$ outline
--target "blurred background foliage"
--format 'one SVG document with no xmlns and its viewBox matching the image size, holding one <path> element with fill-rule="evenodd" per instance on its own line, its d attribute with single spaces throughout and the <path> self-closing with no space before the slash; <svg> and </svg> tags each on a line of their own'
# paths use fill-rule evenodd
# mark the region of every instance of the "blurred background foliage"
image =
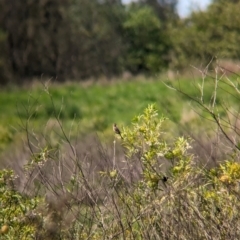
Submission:
<svg viewBox="0 0 240 240">
<path fill-rule="evenodd" d="M 109 79 L 127 72 L 134 74 L 154 74 L 170 68 L 180 70 L 190 64 L 206 64 L 215 56 L 222 59 L 238 59 L 240 50 L 239 42 L 240 38 L 240 20 L 238 12 L 240 1 L 234 0 L 228 1 L 214 0 L 205 11 L 196 11 L 186 18 L 179 18 L 176 8 L 178 0 L 140 0 L 124 5 L 121 0 L 41 0 L 37 1 L 31 0 L 24 1 L 0 0 L 0 84 L 12 82 L 32 81 L 33 77 L 53 77 L 60 81 L 75 79 L 82 80 L 92 78 L 96 79 L 103 76 Z"/>
<path fill-rule="evenodd" d="M 189 18 L 177 22 L 178 26 L 171 32 L 173 41 L 173 45 L 175 57 L 172 63 L 176 66 L 182 66 L 192 63 L 201 63 L 205 65 L 210 61 L 212 57 L 215 57 L 223 59 L 239 59 L 239 48 L 238 44 L 240 36 L 239 32 L 240 28 L 240 20 L 237 13 L 237 10 L 240 6 L 240 1 L 235 1 L 233 0 L 225 2 L 219 0 L 215 0 L 208 8 L 206 11 L 193 12 Z"/>
<path fill-rule="evenodd" d="M 125 4 L 120 0 L 0 0 L 0 200 L 0 239 L 11 239 L 20 232 L 20 239 L 43 239 L 103 239 L 107 238 L 124 239 L 203 239 L 207 236 L 212 239 L 239 239 L 240 230 L 232 231 L 232 226 L 240 226 L 238 214 L 239 204 L 240 160 L 239 81 L 240 21 L 239 14 L 240 0 L 213 0 L 206 10 L 192 12 L 187 18 L 181 18 L 177 12 L 178 0 L 140 0 Z M 117 123 L 124 137 L 121 141 L 112 130 L 112 123 Z M 199 74 L 189 74 L 189 65 L 193 65 Z M 136 153 L 129 158 L 128 150 Z M 160 127 L 165 117 L 170 118 Z M 131 120 L 135 115 L 139 122 Z M 160 118 L 155 118 L 158 111 Z"/>
</svg>

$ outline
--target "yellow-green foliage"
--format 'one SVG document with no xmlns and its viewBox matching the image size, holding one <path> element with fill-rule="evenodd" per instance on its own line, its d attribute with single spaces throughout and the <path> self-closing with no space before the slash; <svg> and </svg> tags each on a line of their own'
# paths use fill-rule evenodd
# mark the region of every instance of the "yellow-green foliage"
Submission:
<svg viewBox="0 0 240 240">
<path fill-rule="evenodd" d="M 181 235 L 180 239 L 205 239 L 206 234 L 216 239 L 225 239 L 232 236 L 230 226 L 226 226 L 221 229 L 218 228 L 218 225 L 228 221 L 231 223 L 240 223 L 237 209 L 240 210 L 240 205 L 237 200 L 238 189 L 235 187 L 240 178 L 240 164 L 234 161 L 226 161 L 218 167 L 207 169 L 197 165 L 194 161 L 194 156 L 188 153 L 188 149 L 191 148 L 189 140 L 182 137 L 178 138 L 171 143 L 167 143 L 164 139 L 164 123 L 167 119 L 163 117 L 158 118 L 158 114 L 154 105 L 149 105 L 142 115 L 137 116 L 133 121 L 132 126 L 123 129 L 122 133 L 124 146 L 127 150 L 128 161 L 130 165 L 135 157 L 138 156 L 142 169 L 142 178 L 131 187 L 131 191 L 118 190 L 116 199 L 117 207 L 112 208 L 121 213 L 116 220 L 110 212 L 103 216 L 104 222 L 111 219 L 113 230 L 107 228 L 108 234 L 112 235 L 115 231 L 126 238 L 149 239 L 161 238 L 163 239 L 167 238 L 174 239 Z M 116 181 L 116 176 L 118 171 L 115 169 L 110 172 L 110 177 Z M 99 234 L 100 229 L 95 230 Z M 103 235 L 102 231 L 98 237 Z M 240 236 L 238 232 L 236 236 Z M 168 167 L 164 166 L 166 163 Z"/>
<path fill-rule="evenodd" d="M 41 223 L 41 219 L 40 215 L 36 211 L 37 206 L 40 202 L 40 199 L 36 197 L 30 198 L 24 196 L 19 193 L 15 190 L 13 186 L 13 182 L 15 178 L 13 171 L 9 170 L 0 170 L 0 200 L 1 198 L 0 207 L 0 220 L 1 234 L 6 236 L 4 239 L 16 239 L 16 235 L 20 239 L 30 239 L 34 237 L 37 228 Z"/>
<path fill-rule="evenodd" d="M 232 158 L 212 168 L 207 168 L 196 163 L 196 157 L 187 151 L 191 147 L 189 138 L 179 137 L 170 141 L 165 139 L 166 124 L 167 118 L 159 116 L 155 105 L 150 104 L 143 113 L 135 118 L 129 127 L 122 128 L 122 137 L 117 143 L 121 141 L 126 154 L 125 163 L 119 163 L 115 157 L 113 166 L 97 172 L 94 176 L 98 179 L 92 182 L 84 174 L 85 169 L 81 167 L 80 159 L 74 160 L 76 172 L 66 165 L 71 174 L 68 179 L 56 178 L 56 186 L 45 177 L 47 185 L 41 182 L 43 189 L 52 184 L 49 191 L 62 190 L 70 198 L 61 205 L 61 209 L 57 208 L 52 212 L 40 214 L 37 210 L 41 201 L 37 198 L 30 198 L 22 195 L 13 188 L 14 175 L 12 171 L 4 170 L 0 171 L 0 192 L 1 196 L 0 225 L 0 233 L 7 239 L 14 239 L 15 235 L 22 239 L 31 239 L 40 235 L 45 239 L 53 239 L 52 228 L 46 225 L 54 225 L 55 235 L 62 239 L 177 239 L 240 239 L 240 233 L 237 229 L 233 231 L 231 226 L 240 226 L 239 213 L 240 209 L 239 196 L 240 164 L 236 161 L 238 154 L 235 150 Z M 25 167 L 26 174 L 30 173 L 37 167 L 42 168 L 55 157 L 59 171 L 62 164 L 59 150 L 58 155 L 50 154 L 53 149 L 44 146 L 38 153 L 34 153 Z M 135 166 L 139 171 L 139 175 L 130 181 L 124 173 L 126 169 L 135 174 Z M 64 226 L 65 212 L 72 213 L 72 221 Z M 82 188 L 89 199 L 83 201 L 84 197 L 78 195 Z M 68 211 L 63 211 L 65 206 Z M 100 191 L 100 195 L 95 196 Z"/>
<path fill-rule="evenodd" d="M 238 183 L 236 182 L 240 180 L 240 165 L 239 163 L 232 160 L 231 161 L 227 161 L 222 164 L 220 164 L 220 169 L 221 175 L 219 179 L 223 182 L 226 183 Z"/>
<path fill-rule="evenodd" d="M 143 114 L 136 117 L 133 121 L 133 128 L 125 128 L 123 132 L 124 145 L 128 150 L 128 156 L 131 157 L 131 155 L 140 152 L 141 156 L 141 161 L 143 168 L 143 172 L 144 180 L 147 186 L 155 190 L 158 186 L 159 181 L 163 179 L 167 174 L 166 172 L 163 172 L 161 164 L 165 162 L 160 163 L 158 159 L 162 159 L 166 158 L 172 165 L 171 171 L 174 176 L 190 169 L 191 156 L 186 152 L 190 147 L 188 140 L 182 137 L 177 138 L 173 143 L 169 144 L 165 141 L 163 128 L 166 118 L 162 116 L 163 117 L 158 118 L 158 113 L 156 109 L 155 105 L 149 105 L 145 110 Z"/>
</svg>

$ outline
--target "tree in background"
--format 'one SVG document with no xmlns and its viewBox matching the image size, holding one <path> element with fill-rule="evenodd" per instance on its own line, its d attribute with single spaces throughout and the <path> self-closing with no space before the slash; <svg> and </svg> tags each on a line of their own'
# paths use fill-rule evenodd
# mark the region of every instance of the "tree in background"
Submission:
<svg viewBox="0 0 240 240">
<path fill-rule="evenodd" d="M 0 65 L 5 66 L 8 61 L 11 68 L 10 68 L 19 81 L 23 79 L 43 76 L 48 77 L 57 77 L 58 80 L 67 79 L 84 79 L 92 77 L 97 78 L 103 76 L 110 78 L 117 75 L 126 70 L 136 73 L 143 71 L 152 72 L 157 72 L 167 66 L 167 56 L 169 47 L 168 34 L 166 30 L 167 16 L 160 16 L 163 9 L 167 10 L 170 5 L 161 3 L 155 6 L 152 2 L 140 2 L 126 7 L 122 5 L 120 0 L 106 0 L 102 1 L 94 0 L 90 1 L 86 0 L 66 0 L 14 1 L 0 0 L 1 12 L 1 27 L 6 37 L 2 39 L 1 44 L 7 44 L 7 49 L 6 54 L 2 56 L 5 63 Z"/>
<path fill-rule="evenodd" d="M 120 63 L 122 58 L 123 48 L 121 33 L 121 22 L 124 17 L 124 9 L 122 5 L 118 3 L 101 2 L 95 1 L 82 0 L 80 1 L 72 1 L 68 14 L 69 23 L 71 27 L 71 41 L 66 45 L 70 48 L 66 53 L 66 58 L 69 62 L 69 71 L 67 75 L 76 78 L 84 78 L 104 76 L 110 77 L 121 72 L 121 65 Z"/>
<path fill-rule="evenodd" d="M 7 46 L 6 62 L 10 62 L 11 70 L 20 81 L 24 78 L 40 77 L 42 74 L 48 77 L 57 77 L 58 79 L 75 78 L 86 78 L 94 76 L 116 74 L 121 70 L 118 62 L 119 56 L 122 51 L 121 42 L 121 38 L 117 32 L 117 26 L 121 24 L 114 22 L 121 14 L 123 8 L 119 1 L 112 2 L 106 1 L 66 0 L 14 1 L 0 0 L 1 11 L 0 18 L 0 26 L 6 37 L 0 43 Z M 110 21 L 111 17 L 114 21 Z"/>
<path fill-rule="evenodd" d="M 178 15 L 176 13 L 176 8 L 178 1 L 179 0 L 141 0 L 139 1 L 150 6 L 154 9 L 160 19 L 165 22 L 169 21 L 169 19 L 174 18 Z"/>
<path fill-rule="evenodd" d="M 206 11 L 193 12 L 190 17 L 179 22 L 177 27 L 171 31 L 174 49 L 173 60 L 172 64 L 180 67 L 184 67 L 190 64 L 201 64 L 205 65 L 214 57 L 229 59 L 239 59 L 240 53 L 239 40 L 240 42 L 240 20 L 238 11 L 240 7 L 240 1 L 228 1 L 227 3 L 220 0 L 216 0 L 210 5 Z"/>
<path fill-rule="evenodd" d="M 183 67 L 190 64 L 200 63 L 204 65 L 210 61 L 212 57 L 239 59 L 240 51 L 239 45 L 240 35 L 240 21 L 238 17 L 238 12 L 240 1 L 232 0 L 227 2 L 220 0 L 216 0 L 203 12 L 194 12 L 188 19 L 179 19 L 176 13 L 177 0 L 141 0 L 125 6 L 118 0 L 50 0 L 28 1 L 0 0 L 0 83 L 7 83 L 10 78 L 17 80 L 21 83 L 23 79 L 31 79 L 42 76 L 58 78 L 56 80 L 98 78 L 103 76 L 109 78 L 116 76 L 127 70 L 134 74 L 145 73 L 153 74 L 169 67 Z"/>
<path fill-rule="evenodd" d="M 10 79 L 11 77 L 11 70 L 10 65 L 8 60 L 7 47 L 7 36 L 6 32 L 4 32 L 0 27 L 0 83 L 7 83 L 7 79 Z"/>
<path fill-rule="evenodd" d="M 127 17 L 123 25 L 125 30 L 126 42 L 128 48 L 126 60 L 126 68 L 130 71 L 134 73 L 138 73 L 143 71 L 152 72 L 150 73 L 158 72 L 163 69 L 167 66 L 167 57 L 169 48 L 168 37 L 164 29 L 162 21 L 157 16 L 152 8 L 148 6 L 141 6 L 141 4 L 133 4 L 128 7 L 127 13 Z"/>
<path fill-rule="evenodd" d="M 59 70 L 59 62 L 60 52 L 59 45 L 61 41 L 61 33 L 64 28 L 63 23 L 64 16 L 63 15 L 62 8 L 67 4 L 68 0 L 55 0 L 25 1 L 14 1 L 0 0 L 1 12 L 1 27 L 7 34 L 8 56 L 8 60 L 10 63 L 13 73 L 21 78 L 39 76 L 44 73 L 48 75 L 55 75 Z"/>
</svg>

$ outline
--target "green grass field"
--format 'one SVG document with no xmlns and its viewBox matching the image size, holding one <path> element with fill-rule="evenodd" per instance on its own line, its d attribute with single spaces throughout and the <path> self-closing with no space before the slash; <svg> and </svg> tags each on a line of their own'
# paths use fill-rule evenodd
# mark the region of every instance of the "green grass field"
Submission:
<svg viewBox="0 0 240 240">
<path fill-rule="evenodd" d="M 10 88 L 2 89 L 0 93 L 0 110 L 1 114 L 0 125 L 0 147 L 2 151 L 19 136 L 21 136 L 22 128 L 28 123 L 31 128 L 41 132 L 52 119 L 59 119 L 63 125 L 66 132 L 71 131 L 73 137 L 79 135 L 96 132 L 106 138 L 112 135 L 112 123 L 116 122 L 120 126 L 129 124 L 133 117 L 137 115 L 143 111 L 149 103 L 156 103 L 159 113 L 169 118 L 171 122 L 178 123 L 184 123 L 192 125 L 193 127 L 198 125 L 200 121 L 197 112 L 204 115 L 189 97 L 171 89 L 165 85 L 168 84 L 180 89 L 191 97 L 199 99 L 201 96 L 200 85 L 203 84 L 202 79 L 183 79 L 172 81 L 157 79 L 141 79 L 129 81 L 118 81 L 106 83 L 93 83 L 89 84 L 83 83 L 49 84 L 47 90 L 43 85 L 39 85 L 29 88 Z M 218 110 L 221 115 L 221 103 L 229 107 L 237 105 L 239 100 L 234 89 L 225 81 L 220 81 L 216 101 L 219 106 Z M 211 104 L 214 88 L 214 79 L 210 78 L 206 78 L 204 84 L 204 93 L 202 97 L 205 103 Z M 178 129 L 173 127 L 171 134 Z"/>
</svg>

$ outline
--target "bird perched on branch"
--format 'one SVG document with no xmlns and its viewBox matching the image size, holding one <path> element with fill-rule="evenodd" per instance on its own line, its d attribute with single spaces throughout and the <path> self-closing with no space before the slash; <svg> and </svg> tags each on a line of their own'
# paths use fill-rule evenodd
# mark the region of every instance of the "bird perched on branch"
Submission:
<svg viewBox="0 0 240 240">
<path fill-rule="evenodd" d="M 120 136 L 123 140 L 122 134 L 121 136 L 121 132 L 117 126 L 115 122 L 113 125 L 113 130 L 116 134 L 120 135 Z"/>
</svg>

